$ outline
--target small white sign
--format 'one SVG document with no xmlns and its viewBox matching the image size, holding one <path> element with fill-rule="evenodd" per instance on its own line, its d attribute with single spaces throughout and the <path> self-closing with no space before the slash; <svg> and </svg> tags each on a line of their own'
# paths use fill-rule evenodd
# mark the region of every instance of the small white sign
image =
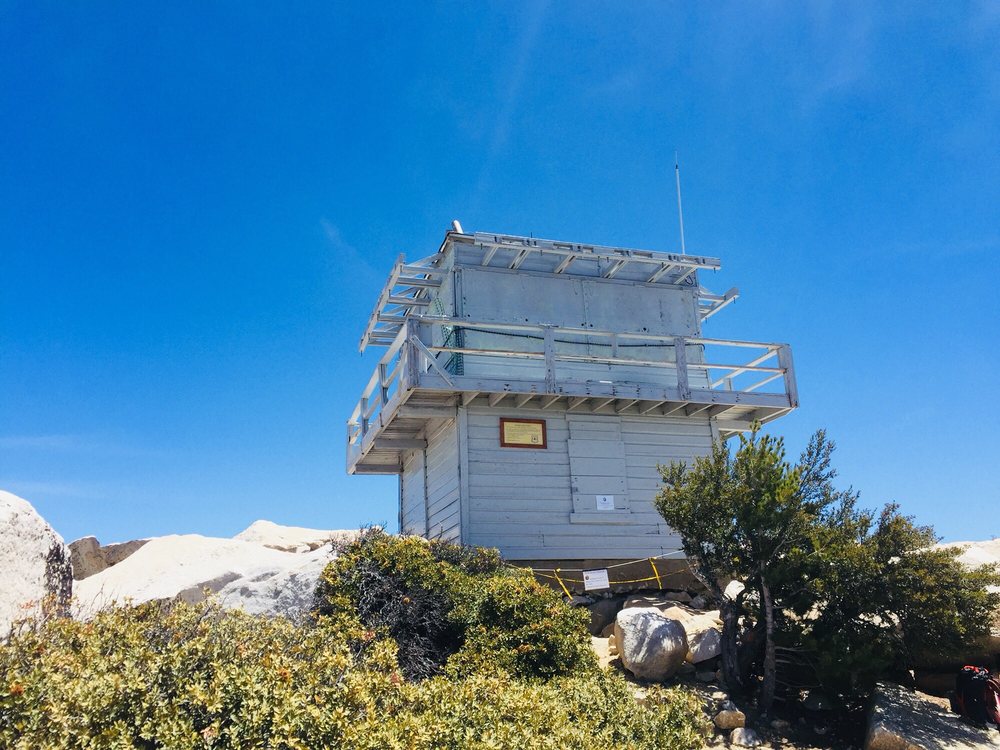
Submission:
<svg viewBox="0 0 1000 750">
<path fill-rule="evenodd" d="M 598 510 L 615 510 L 614 495 L 596 495 L 596 506 Z"/>
<path fill-rule="evenodd" d="M 597 570 L 587 570 L 583 571 L 584 588 L 588 591 L 593 590 L 610 589 L 609 577 L 607 569 L 599 569 Z"/>
</svg>

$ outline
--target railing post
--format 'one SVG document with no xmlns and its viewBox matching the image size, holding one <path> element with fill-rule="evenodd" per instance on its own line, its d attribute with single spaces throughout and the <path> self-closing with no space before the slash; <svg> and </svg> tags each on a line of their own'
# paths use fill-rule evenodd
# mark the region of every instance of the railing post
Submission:
<svg viewBox="0 0 1000 750">
<path fill-rule="evenodd" d="M 379 398 L 381 407 L 385 408 L 388 398 L 388 390 L 386 382 L 387 367 L 385 363 L 378 363 Z"/>
<path fill-rule="evenodd" d="M 556 394 L 555 353 L 555 349 L 554 332 L 551 326 L 543 326 L 544 348 L 545 382 L 545 388 L 547 393 L 552 394 Z"/>
<path fill-rule="evenodd" d="M 787 344 L 781 344 L 778 350 L 778 360 L 779 366 L 783 371 L 784 384 L 786 393 L 788 397 L 790 406 L 795 407 L 799 406 L 799 400 L 794 372 L 794 368 L 791 349 Z"/>
<path fill-rule="evenodd" d="M 678 389 L 681 400 L 685 401 L 689 401 L 691 396 L 688 375 L 686 351 L 686 341 L 684 337 L 674 337 L 675 360 L 677 375 Z"/>
<path fill-rule="evenodd" d="M 401 352 L 402 357 L 404 352 L 406 358 L 404 372 L 406 373 L 407 385 L 407 389 L 415 387 L 419 384 L 421 369 L 420 364 L 422 359 L 422 355 L 419 351 L 411 342 L 416 337 L 419 341 L 418 323 L 411 318 L 406 320 L 405 325 L 405 338 Z"/>
<path fill-rule="evenodd" d="M 361 426 L 360 437 L 362 440 L 368 431 L 369 425 L 368 413 L 369 401 L 368 397 L 363 397 L 361 400 L 361 415 L 360 428 Z"/>
</svg>

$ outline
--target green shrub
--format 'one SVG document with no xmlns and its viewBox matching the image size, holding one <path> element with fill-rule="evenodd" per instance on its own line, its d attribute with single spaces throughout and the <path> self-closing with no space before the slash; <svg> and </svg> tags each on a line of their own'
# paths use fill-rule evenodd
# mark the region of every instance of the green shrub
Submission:
<svg viewBox="0 0 1000 750">
<path fill-rule="evenodd" d="M 488 577 L 475 592 L 457 607 L 451 617 L 464 625 L 464 646 L 448 661 L 450 671 L 457 674 L 500 669 L 519 677 L 550 677 L 596 668 L 588 631 L 589 615 L 585 609 L 572 609 L 551 589 L 537 582 L 529 573 L 520 573 Z"/>
<path fill-rule="evenodd" d="M 595 667 L 585 614 L 568 606 L 556 592 L 536 582 L 528 572 L 504 566 L 497 551 L 388 535 L 378 529 L 368 529 L 324 570 L 317 592 L 318 614 L 346 613 L 357 618 L 362 625 L 388 635 L 397 643 L 400 669 L 408 678 L 424 678 L 439 673 L 447 666 L 451 674 L 464 674 L 481 669 L 502 669 L 514 676 L 546 678 Z"/>
<path fill-rule="evenodd" d="M 524 748 L 694 748 L 700 746 L 704 720 L 695 697 L 679 691 L 655 691 L 639 706 L 621 676 L 598 672 L 546 682 L 511 679 L 501 672 L 451 679 L 441 676 L 417 682 L 404 681 L 396 669 L 395 643 L 357 631 L 346 619 L 321 618 L 310 627 L 222 610 L 211 604 L 165 606 L 150 605 L 107 610 L 88 623 L 56 619 L 25 630 L 0 646 L 0 747 L 16 750 L 87 748 L 194 749 L 263 748 L 297 750 L 332 748 L 384 749 L 481 748 L 520 750 Z"/>
<path fill-rule="evenodd" d="M 446 661 L 463 643 L 462 626 L 450 619 L 456 593 L 467 578 L 458 567 L 438 561 L 426 541 L 415 537 L 392 537 L 376 527 L 364 531 L 356 541 L 341 549 L 339 557 L 324 570 L 317 587 L 316 612 L 320 615 L 355 615 L 364 626 L 389 636 L 398 644 L 400 669 L 407 678 L 427 677 L 438 672 Z"/>
</svg>

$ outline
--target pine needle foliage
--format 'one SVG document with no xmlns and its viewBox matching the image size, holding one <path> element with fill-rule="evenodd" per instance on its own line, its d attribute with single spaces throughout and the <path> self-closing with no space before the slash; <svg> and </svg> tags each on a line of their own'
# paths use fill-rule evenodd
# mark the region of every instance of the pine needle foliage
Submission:
<svg viewBox="0 0 1000 750">
<path fill-rule="evenodd" d="M 878 677 L 912 667 L 917 657 L 951 652 L 987 634 L 1000 600 L 988 587 L 1000 585 L 997 568 L 988 566 L 967 571 L 958 560 L 960 549 L 932 547 L 937 540 L 932 528 L 918 525 L 891 503 L 878 512 L 859 508 L 857 491 L 836 489 L 832 455 L 836 445 L 818 430 L 795 466 L 786 461 L 783 440 L 759 433 L 759 425 L 741 437 L 735 453 L 720 441 L 707 457 L 696 459 L 692 466 L 676 463 L 660 468 L 664 485 L 655 502 L 662 516 L 682 536 L 684 549 L 699 575 L 719 601 L 723 616 L 722 663 L 728 684 L 757 690 L 761 708 L 769 709 L 777 688 L 777 644 L 810 657 L 817 680 L 846 705 L 862 705 Z M 723 597 L 723 584 L 731 578 L 746 582 L 746 591 L 735 600 Z"/>
</svg>

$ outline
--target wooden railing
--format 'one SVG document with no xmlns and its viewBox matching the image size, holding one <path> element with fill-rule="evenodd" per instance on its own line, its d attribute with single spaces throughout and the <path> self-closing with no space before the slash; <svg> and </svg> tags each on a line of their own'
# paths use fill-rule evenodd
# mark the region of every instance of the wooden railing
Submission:
<svg viewBox="0 0 1000 750">
<path fill-rule="evenodd" d="M 790 346 L 785 344 L 638 333 L 624 333 L 558 326 L 485 322 L 433 317 L 410 317 L 381 358 L 347 423 L 348 455 L 359 451 L 365 438 L 397 402 L 401 402 L 414 389 L 491 393 L 493 384 L 502 390 L 557 397 L 590 395 L 593 383 L 605 384 L 609 381 L 582 381 L 560 377 L 559 363 L 650 368 L 650 377 L 627 385 L 660 388 L 667 373 L 676 399 L 682 402 L 728 402 L 780 404 L 794 409 L 798 401 Z M 466 361 L 521 360 L 537 361 L 539 377 L 520 382 L 524 389 L 518 390 L 517 378 L 497 377 L 458 374 L 454 364 L 456 355 L 467 357 Z M 487 337 L 492 334 L 517 337 L 525 348 L 456 345 L 454 331 L 467 330 L 471 339 Z M 662 359 L 628 356 L 629 348 L 642 350 L 650 347 L 664 354 Z M 750 352 L 749 360 L 735 363 L 714 360 L 720 355 L 734 359 L 734 352 Z M 607 355 L 577 351 L 581 349 L 607 348 Z M 574 393 L 574 389 L 586 385 L 587 394 Z M 711 395 L 721 392 L 731 393 L 733 398 Z"/>
</svg>

